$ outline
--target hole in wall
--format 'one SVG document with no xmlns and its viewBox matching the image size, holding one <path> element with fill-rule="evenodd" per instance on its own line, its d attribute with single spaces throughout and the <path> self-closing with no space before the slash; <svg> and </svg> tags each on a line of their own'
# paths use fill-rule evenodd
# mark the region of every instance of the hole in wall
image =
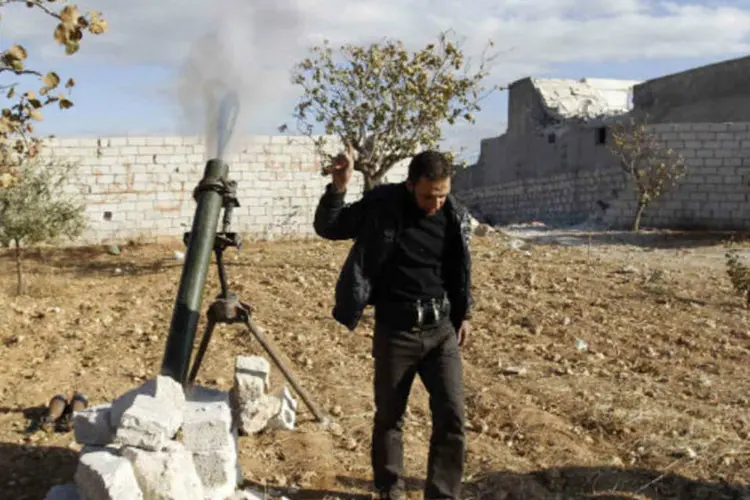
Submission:
<svg viewBox="0 0 750 500">
<path fill-rule="evenodd" d="M 103 219 L 106 221 L 111 221 L 113 216 L 112 212 L 110 211 L 105 211 L 103 214 Z"/>
<path fill-rule="evenodd" d="M 606 144 L 607 135 L 607 131 L 606 127 L 600 127 L 595 130 L 596 136 L 596 143 L 597 145 L 601 145 Z"/>
</svg>

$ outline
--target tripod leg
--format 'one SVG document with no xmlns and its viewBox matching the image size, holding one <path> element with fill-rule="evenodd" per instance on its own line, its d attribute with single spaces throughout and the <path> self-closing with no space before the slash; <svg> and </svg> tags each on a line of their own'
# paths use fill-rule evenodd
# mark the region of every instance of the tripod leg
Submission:
<svg viewBox="0 0 750 500">
<path fill-rule="evenodd" d="M 213 318 L 209 315 L 202 339 L 188 378 L 188 385 L 193 385 L 209 343 L 216 324 Z"/>
<path fill-rule="evenodd" d="M 273 361 L 293 388 L 313 414 L 318 422 L 324 423 L 328 423 L 328 419 L 324 416 L 312 401 L 308 394 L 301 386 L 293 373 L 286 367 L 274 348 L 261 330 L 254 325 L 251 319 L 247 318 L 246 323 L 250 331 L 269 355 Z"/>
</svg>

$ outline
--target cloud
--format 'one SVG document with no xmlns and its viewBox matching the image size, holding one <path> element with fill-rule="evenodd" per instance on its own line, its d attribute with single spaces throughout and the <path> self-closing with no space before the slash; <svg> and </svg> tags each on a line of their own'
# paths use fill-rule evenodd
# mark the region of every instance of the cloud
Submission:
<svg viewBox="0 0 750 500">
<path fill-rule="evenodd" d="M 417 46 L 431 39 L 442 29 L 451 28 L 467 38 L 466 46 L 476 53 L 492 37 L 500 50 L 511 49 L 502 59 L 504 70 L 497 74 L 498 79 L 521 76 L 513 68 L 543 67 L 548 64 L 572 61 L 626 60 L 637 58 L 701 57 L 748 51 L 750 47 L 750 10 L 733 7 L 737 2 L 678 3 L 655 0 L 477 0 L 469 4 L 455 0 L 306 0 L 287 5 L 306 24 L 289 43 L 276 39 L 274 44 L 255 48 L 271 53 L 294 46 L 300 48 L 326 37 L 335 43 L 368 41 L 392 35 Z M 285 22 L 279 9 L 272 6 L 276 3 L 258 0 L 241 2 L 194 0 L 83 0 L 77 2 L 81 10 L 95 9 L 104 12 L 111 29 L 105 36 L 85 41 L 81 55 L 120 64 L 141 64 L 176 65 L 185 59 L 196 39 L 212 27 L 210 19 L 217 19 L 217 9 L 236 25 L 247 19 L 249 8 L 240 6 L 262 6 L 267 24 L 272 27 Z M 30 9 L 16 8 L 4 15 L 3 30 L 5 39 L 22 39 L 51 57 L 62 52 L 51 39 L 51 23 L 39 23 L 39 15 Z"/>
<path fill-rule="evenodd" d="M 263 123 L 286 122 L 296 90 L 289 81 L 290 62 L 301 59 L 309 46 L 326 38 L 335 43 L 362 43 L 395 36 L 414 48 L 434 39 L 439 31 L 450 28 L 465 39 L 464 49 L 476 58 L 489 38 L 493 39 L 500 54 L 493 67 L 492 82 L 503 85 L 522 77 L 546 72 L 552 65 L 575 62 L 598 62 L 690 57 L 695 58 L 719 57 L 750 52 L 750 6 L 746 1 L 714 0 L 686 2 L 651 0 L 478 0 L 467 2 L 452 0 L 287 0 L 281 3 L 264 0 L 221 1 L 215 0 L 77 0 L 79 9 L 103 11 L 111 30 L 101 37 L 85 39 L 77 59 L 92 65 L 103 63 L 130 66 L 154 65 L 180 72 L 199 38 L 211 33 L 223 33 L 220 45 L 234 49 L 224 56 L 249 92 L 262 96 L 251 104 L 263 108 Z M 53 21 L 41 22 L 39 14 L 28 8 L 3 8 L 2 42 L 20 41 L 52 63 L 63 57 L 61 48 L 52 42 Z M 223 58 L 206 55 L 203 70 L 216 67 Z M 496 129 L 498 119 L 481 117 L 482 127 Z"/>
</svg>

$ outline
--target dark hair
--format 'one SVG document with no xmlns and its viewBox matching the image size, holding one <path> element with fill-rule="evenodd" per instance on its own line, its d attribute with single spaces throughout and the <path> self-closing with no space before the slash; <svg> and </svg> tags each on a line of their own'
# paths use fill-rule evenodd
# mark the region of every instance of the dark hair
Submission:
<svg viewBox="0 0 750 500">
<path fill-rule="evenodd" d="M 413 157 L 409 165 L 407 180 L 415 185 L 421 178 L 425 178 L 430 181 L 436 181 L 448 178 L 453 175 L 453 166 L 450 160 L 443 154 L 434 150 L 427 150 L 419 153 Z"/>
</svg>

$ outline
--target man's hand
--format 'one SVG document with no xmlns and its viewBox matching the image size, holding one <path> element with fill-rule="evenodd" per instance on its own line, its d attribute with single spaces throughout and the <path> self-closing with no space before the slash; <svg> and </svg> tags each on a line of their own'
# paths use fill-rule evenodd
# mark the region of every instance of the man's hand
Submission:
<svg viewBox="0 0 750 500">
<path fill-rule="evenodd" d="M 465 320 L 461 324 L 457 333 L 458 341 L 459 346 L 463 346 L 471 333 L 471 329 L 469 321 Z"/>
<path fill-rule="evenodd" d="M 354 152 L 352 146 L 348 144 L 347 150 L 336 157 L 332 166 L 332 181 L 338 192 L 344 192 L 352 175 L 354 159 Z"/>
</svg>

